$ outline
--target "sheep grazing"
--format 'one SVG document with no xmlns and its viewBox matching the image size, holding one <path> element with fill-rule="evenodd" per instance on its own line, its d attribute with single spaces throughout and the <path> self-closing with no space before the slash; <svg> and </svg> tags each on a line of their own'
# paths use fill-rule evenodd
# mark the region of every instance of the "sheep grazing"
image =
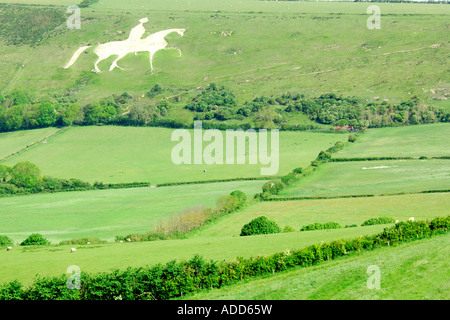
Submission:
<svg viewBox="0 0 450 320">
<path fill-rule="evenodd" d="M 407 220 L 410 221 L 414 222 L 415 221 L 414 217 L 412 217 Z"/>
<path fill-rule="evenodd" d="M 396 219 L 395 224 L 399 223 L 399 220 L 397 220 Z"/>
<path fill-rule="evenodd" d="M 71 252 L 76 252 L 76 249 L 75 248 L 71 248 Z"/>
<path fill-rule="evenodd" d="M 129 238 L 126 239 L 127 242 L 131 242 L 131 239 Z"/>
<path fill-rule="evenodd" d="M 7 246 L 7 251 L 13 250 L 11 249 L 13 248 L 9 246 L 8 248 Z"/>
</svg>

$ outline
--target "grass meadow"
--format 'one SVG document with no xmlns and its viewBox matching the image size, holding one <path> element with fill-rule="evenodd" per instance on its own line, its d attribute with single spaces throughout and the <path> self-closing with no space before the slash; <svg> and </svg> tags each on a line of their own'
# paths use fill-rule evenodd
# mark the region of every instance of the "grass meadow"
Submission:
<svg viewBox="0 0 450 320">
<path fill-rule="evenodd" d="M 450 205 L 450 198 L 447 193 L 437 193 L 433 194 L 422 194 L 360 198 L 280 201 L 268 201 L 256 203 L 238 214 L 224 217 L 215 224 L 209 225 L 195 232 L 191 237 L 198 238 L 214 237 L 227 235 L 232 236 L 238 236 L 243 225 L 260 216 L 264 216 L 274 221 L 283 228 L 288 225 L 298 231 L 302 226 L 314 223 L 338 222 L 342 227 L 355 224 L 359 226 L 365 221 L 372 218 L 387 216 L 396 220 L 405 221 L 412 216 L 419 220 L 431 219 L 441 216 Z"/>
<path fill-rule="evenodd" d="M 289 249 L 299 249 L 322 241 L 326 242 L 343 238 L 354 238 L 364 234 L 375 234 L 383 231 L 383 225 L 365 227 L 305 232 L 297 232 L 241 237 L 223 237 L 142 242 L 120 243 L 97 245 L 91 245 L 40 247 L 15 247 L 10 253 L 5 250 L 0 251 L 0 283 L 17 279 L 25 283 L 32 281 L 37 273 L 42 276 L 64 274 L 70 265 L 78 265 L 84 272 L 103 272 L 115 269 L 125 269 L 129 266 L 136 267 L 168 262 L 174 260 L 190 260 L 196 253 L 208 259 L 232 261 L 239 257 L 255 257 L 259 255 L 267 255 Z M 76 253 L 71 253 L 71 246 L 77 249 Z"/>
<path fill-rule="evenodd" d="M 137 127 L 95 126 L 93 127 L 73 127 L 49 140 L 45 144 L 41 144 L 17 156 L 9 159 L 3 163 L 11 166 L 20 161 L 29 161 L 37 165 L 41 170 L 43 175 L 62 178 L 76 178 L 90 182 L 101 181 L 106 183 L 135 182 L 149 182 L 153 184 L 238 178 L 261 177 L 260 168 L 270 166 L 259 164 L 249 164 L 248 159 L 244 165 L 196 164 L 173 164 L 171 157 L 172 149 L 177 145 L 177 141 L 171 142 L 172 129 Z M 277 176 L 286 174 L 296 167 L 306 167 L 317 155 L 320 151 L 328 148 L 338 141 L 346 141 L 347 135 L 343 134 L 304 132 L 279 132 L 279 170 Z M 210 142 L 204 142 L 203 147 L 207 146 Z M 225 147 L 225 131 L 223 134 Z M 249 151 L 248 146 L 246 150 L 247 156 Z"/>
<path fill-rule="evenodd" d="M 450 299 L 449 290 L 448 258 L 450 245 L 450 236 L 446 234 L 432 239 L 424 239 L 393 247 L 386 247 L 336 260 L 323 263 L 319 265 L 307 268 L 300 268 L 275 275 L 239 283 L 228 287 L 186 296 L 185 300 L 332 300 L 446 300 Z M 367 273 L 368 267 L 374 265 L 380 267 L 380 289 L 369 289 L 367 284 L 370 274 Z"/>
<path fill-rule="evenodd" d="M 25 149 L 30 146 L 40 142 L 49 136 L 57 132 L 59 129 L 51 127 L 49 128 L 38 129 L 34 130 L 18 131 L 6 133 L 0 133 L 0 161 L 5 158 Z"/>
<path fill-rule="evenodd" d="M 450 152 L 448 147 L 450 144 L 450 125 L 443 123 L 435 124 L 374 129 L 368 129 L 364 134 L 360 136 L 356 142 L 347 145 L 344 150 L 338 152 L 332 156 L 336 158 L 367 157 L 422 157 L 420 156 L 432 157 L 449 156 Z"/>
<path fill-rule="evenodd" d="M 196 207 L 215 207 L 219 198 L 235 190 L 242 190 L 250 200 L 259 191 L 264 181 L 239 181 L 231 182 L 186 185 L 155 188 L 143 188 L 121 189 L 69 192 L 0 198 L 0 234 L 8 236 L 16 242 L 20 242 L 33 233 L 40 233 L 54 243 L 75 238 L 95 237 L 105 240 L 113 241 L 115 236 L 125 236 L 131 233 L 145 233 L 151 231 L 158 222 L 172 215 L 179 214 L 185 209 Z"/>
<path fill-rule="evenodd" d="M 450 168 L 448 160 L 392 160 L 388 161 L 366 161 L 331 163 L 327 163 L 320 166 L 314 174 L 305 177 L 299 180 L 295 185 L 281 191 L 279 196 L 284 197 L 344 196 L 355 195 L 378 195 L 407 192 L 418 192 L 430 190 L 448 190 L 450 186 Z"/>
</svg>

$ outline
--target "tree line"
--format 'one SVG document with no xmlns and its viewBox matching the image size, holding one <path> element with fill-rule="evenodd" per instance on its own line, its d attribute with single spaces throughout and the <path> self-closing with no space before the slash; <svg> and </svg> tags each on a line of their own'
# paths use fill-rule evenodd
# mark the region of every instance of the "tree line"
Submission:
<svg viewBox="0 0 450 320">
<path fill-rule="evenodd" d="M 56 94 L 49 98 L 39 99 L 32 93 L 22 90 L 14 90 L 4 96 L 0 94 L 0 132 L 58 126 L 84 125 L 88 126 L 96 125 L 149 126 L 176 128 L 192 128 L 193 122 L 177 116 L 180 104 L 192 113 L 192 120 L 203 120 L 205 129 L 243 129 L 278 128 L 282 130 L 308 130 L 320 128 L 320 125 L 339 126 L 351 126 L 357 129 L 392 126 L 410 125 L 450 121 L 450 113 L 428 105 L 416 97 L 399 103 L 377 102 L 369 102 L 353 97 L 345 97 L 334 94 L 324 94 L 317 97 L 310 97 L 303 94 L 286 93 L 273 97 L 260 96 L 239 105 L 233 93 L 223 86 L 211 84 L 193 97 L 181 103 L 179 95 L 171 99 L 164 98 L 165 89 L 156 84 L 142 98 L 132 96 L 126 92 L 119 95 L 115 94 L 92 103 L 83 105 L 69 94 Z M 290 125 L 284 120 L 297 112 L 307 116 L 313 123 L 301 125 Z"/>
</svg>

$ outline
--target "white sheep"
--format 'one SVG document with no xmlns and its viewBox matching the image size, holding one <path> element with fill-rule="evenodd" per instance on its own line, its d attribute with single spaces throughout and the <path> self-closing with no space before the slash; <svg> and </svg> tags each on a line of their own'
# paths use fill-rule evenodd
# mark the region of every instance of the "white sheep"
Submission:
<svg viewBox="0 0 450 320">
<path fill-rule="evenodd" d="M 395 220 L 395 224 L 399 223 L 399 220 Z"/>
<path fill-rule="evenodd" d="M 71 248 L 71 252 L 76 252 L 76 249 L 75 248 Z"/>
<path fill-rule="evenodd" d="M 10 245 L 8 248 L 7 246 L 7 251 L 13 250 L 12 249 L 12 247 Z"/>
<path fill-rule="evenodd" d="M 127 242 L 131 242 L 131 239 L 129 238 L 126 239 Z"/>
<path fill-rule="evenodd" d="M 412 217 L 407 220 L 410 221 L 414 222 L 415 221 L 414 217 Z"/>
</svg>

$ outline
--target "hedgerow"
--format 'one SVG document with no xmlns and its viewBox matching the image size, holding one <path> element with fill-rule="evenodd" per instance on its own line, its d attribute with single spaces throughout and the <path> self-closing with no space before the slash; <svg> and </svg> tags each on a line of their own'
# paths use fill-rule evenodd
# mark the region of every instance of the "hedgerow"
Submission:
<svg viewBox="0 0 450 320">
<path fill-rule="evenodd" d="M 29 287 L 24 287 L 19 281 L 14 281 L 0 285 L 0 300 L 114 300 L 118 299 L 129 300 L 165 300 L 208 289 L 217 288 L 232 284 L 241 280 L 288 270 L 295 267 L 307 267 L 348 255 L 425 238 L 448 232 L 450 224 L 450 216 L 435 218 L 431 221 L 401 222 L 392 227 L 386 228 L 380 233 L 372 236 L 366 236 L 345 240 L 336 240 L 331 242 L 312 245 L 302 249 L 293 251 L 287 250 L 267 256 L 261 256 L 249 258 L 238 258 L 231 262 L 207 260 L 197 255 L 190 260 L 178 262 L 174 261 L 149 267 L 129 268 L 122 270 L 92 274 L 81 272 L 80 289 L 68 289 L 67 282 L 67 276 L 51 277 L 37 277 Z"/>
<path fill-rule="evenodd" d="M 365 226 L 381 224 L 386 224 L 393 223 L 395 222 L 393 218 L 389 217 L 380 217 L 376 218 L 372 218 L 365 221 L 361 224 L 361 226 Z"/>
</svg>

